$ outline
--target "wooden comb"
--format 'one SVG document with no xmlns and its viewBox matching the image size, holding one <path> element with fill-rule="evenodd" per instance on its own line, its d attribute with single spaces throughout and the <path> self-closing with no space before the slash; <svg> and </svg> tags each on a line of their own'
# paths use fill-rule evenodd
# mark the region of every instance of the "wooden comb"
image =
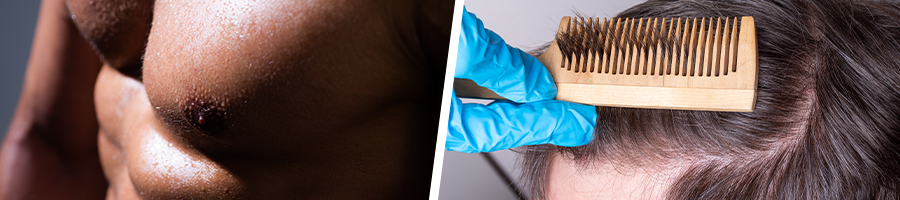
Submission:
<svg viewBox="0 0 900 200">
<path fill-rule="evenodd" d="M 537 57 L 549 70 L 558 88 L 557 100 L 602 106 L 665 109 L 752 112 L 755 104 L 758 67 L 757 44 L 753 17 L 746 16 L 739 18 L 614 18 L 609 20 L 596 18 L 576 18 L 564 17 L 560 23 L 557 37 L 543 54 Z M 456 79 L 453 86 L 457 96 L 497 99 L 504 99 L 488 89 L 478 86 L 472 80 Z"/>
</svg>

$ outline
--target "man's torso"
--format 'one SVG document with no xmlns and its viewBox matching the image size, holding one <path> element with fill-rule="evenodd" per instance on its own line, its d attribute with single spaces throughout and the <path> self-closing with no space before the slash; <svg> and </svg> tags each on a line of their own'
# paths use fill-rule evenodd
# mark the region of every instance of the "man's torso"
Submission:
<svg viewBox="0 0 900 200">
<path fill-rule="evenodd" d="M 370 198 L 374 196 L 395 197 L 414 194 L 427 194 L 431 168 L 443 69 L 442 62 L 435 62 L 430 49 L 423 50 L 421 21 L 414 20 L 418 3 L 387 5 L 378 2 L 336 1 L 187 1 L 183 2 L 121 1 L 67 1 L 72 20 L 105 61 L 96 83 L 94 96 L 100 128 L 98 139 L 102 164 L 109 183 L 108 198 L 140 197 L 145 198 L 323 197 Z"/>
</svg>

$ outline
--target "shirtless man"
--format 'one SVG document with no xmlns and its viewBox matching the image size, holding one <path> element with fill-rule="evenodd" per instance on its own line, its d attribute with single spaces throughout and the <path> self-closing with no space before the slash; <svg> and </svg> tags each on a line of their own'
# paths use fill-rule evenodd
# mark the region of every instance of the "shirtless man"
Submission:
<svg viewBox="0 0 900 200">
<path fill-rule="evenodd" d="M 442 87 L 454 1 L 405 0 L 385 2 L 350 0 L 236 0 L 181 1 L 123 0 L 43 0 L 22 95 L 0 154 L 0 199 L 168 199 L 303 198 L 352 199 L 426 197 L 429 189 Z"/>
</svg>

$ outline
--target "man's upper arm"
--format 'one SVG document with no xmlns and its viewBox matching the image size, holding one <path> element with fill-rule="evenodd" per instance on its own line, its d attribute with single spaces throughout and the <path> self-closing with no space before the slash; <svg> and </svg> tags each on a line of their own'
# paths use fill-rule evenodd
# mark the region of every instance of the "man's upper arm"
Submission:
<svg viewBox="0 0 900 200">
<path fill-rule="evenodd" d="M 97 135 L 98 127 L 93 102 L 93 87 L 101 62 L 92 49 L 84 40 L 72 22 L 63 0 L 46 0 L 42 2 L 32 49 L 25 77 L 25 81 L 18 105 L 0 153 L 0 199 L 17 199 L 38 197 L 36 199 L 59 198 L 71 199 L 76 198 L 101 198 L 105 193 L 105 183 L 99 161 L 97 150 Z"/>
</svg>

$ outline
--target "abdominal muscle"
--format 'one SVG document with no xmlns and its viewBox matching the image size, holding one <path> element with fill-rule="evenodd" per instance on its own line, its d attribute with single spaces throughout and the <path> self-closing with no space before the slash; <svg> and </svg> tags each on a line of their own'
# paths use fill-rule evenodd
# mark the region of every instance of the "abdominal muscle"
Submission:
<svg viewBox="0 0 900 200">
<path fill-rule="evenodd" d="M 107 199 L 171 198 L 230 199 L 241 189 L 239 182 L 231 173 L 194 150 L 171 138 L 171 134 L 161 123 L 149 102 L 143 84 L 133 78 L 126 76 L 105 65 L 98 76 L 95 94 L 95 102 L 99 121 L 101 125 L 98 141 L 101 162 L 110 185 L 107 194 Z"/>
<path fill-rule="evenodd" d="M 291 198 L 361 199 L 374 197 L 403 198 L 408 195 L 423 197 L 427 192 L 431 167 L 431 149 L 434 142 L 433 125 L 429 119 L 418 114 L 429 107 L 401 102 L 385 104 L 373 99 L 373 104 L 384 108 L 367 111 L 358 111 L 351 115 L 336 110 L 329 113 L 330 105 L 298 102 L 291 106 L 276 106 L 258 108 L 280 119 L 283 123 L 266 124 L 259 121 L 279 121 L 269 117 L 236 123 L 225 138 L 202 137 L 198 138 L 183 135 L 202 134 L 195 132 L 181 132 L 166 123 L 159 113 L 162 108 L 151 103 L 144 83 L 121 73 L 112 67 L 103 66 L 95 86 L 95 102 L 99 124 L 98 145 L 104 173 L 109 183 L 107 199 L 273 199 Z M 304 123 L 296 121 L 310 116 L 321 116 L 331 122 Z M 238 110 L 233 118 L 244 118 Z M 223 146 L 206 144 L 215 140 Z M 253 112 L 247 111 L 248 118 L 255 118 Z M 330 116 L 351 116 L 342 119 Z M 295 112 L 306 108 L 309 112 Z"/>
</svg>

